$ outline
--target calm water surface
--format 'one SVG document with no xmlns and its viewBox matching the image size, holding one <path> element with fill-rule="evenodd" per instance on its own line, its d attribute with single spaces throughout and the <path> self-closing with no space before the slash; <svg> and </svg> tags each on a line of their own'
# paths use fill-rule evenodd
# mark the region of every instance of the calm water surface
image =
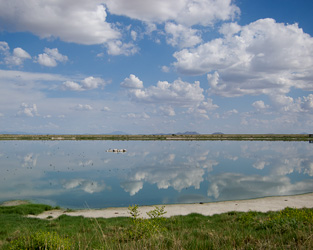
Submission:
<svg viewBox="0 0 313 250">
<path fill-rule="evenodd" d="M 68 208 L 100 208 L 116 206 L 164 204 L 204 202 L 253 198 L 278 195 L 289 195 L 313 192 L 313 144 L 306 142 L 222 141 L 0 141 L 0 202 L 15 199 L 25 199 Z M 109 148 L 127 148 L 127 153 L 118 153 L 106 152 Z"/>
</svg>

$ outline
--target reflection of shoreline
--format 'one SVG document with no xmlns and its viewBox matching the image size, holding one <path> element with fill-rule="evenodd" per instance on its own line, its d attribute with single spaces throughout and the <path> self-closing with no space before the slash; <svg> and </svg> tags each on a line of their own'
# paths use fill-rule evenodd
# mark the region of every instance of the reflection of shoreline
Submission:
<svg viewBox="0 0 313 250">
<path fill-rule="evenodd" d="M 298 208 L 313 208 L 313 193 L 288 196 L 279 196 L 245 200 L 214 202 L 199 204 L 181 204 L 165 205 L 165 209 L 166 213 L 163 217 L 168 217 L 180 215 L 187 215 L 192 213 L 196 213 L 208 216 L 234 211 L 241 212 L 256 211 L 260 212 L 277 211 L 281 210 L 287 207 Z M 43 219 L 52 218 L 56 218 L 63 214 L 71 216 L 81 216 L 91 218 L 97 218 L 130 217 L 127 207 L 121 207 L 115 208 L 100 209 L 92 209 L 78 210 L 71 212 L 67 212 L 63 210 L 57 210 L 47 211 L 37 216 L 31 215 L 28 217 L 34 217 Z M 147 217 L 146 212 L 150 211 L 155 206 L 143 206 L 138 208 L 142 217 Z"/>
</svg>

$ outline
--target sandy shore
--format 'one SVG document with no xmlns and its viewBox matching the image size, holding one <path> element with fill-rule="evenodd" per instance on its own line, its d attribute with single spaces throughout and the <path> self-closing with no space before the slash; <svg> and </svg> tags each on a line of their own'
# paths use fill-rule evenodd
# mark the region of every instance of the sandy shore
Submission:
<svg viewBox="0 0 313 250">
<path fill-rule="evenodd" d="M 169 217 L 177 215 L 187 215 L 191 213 L 198 213 L 204 215 L 210 215 L 223 213 L 231 211 L 239 211 L 243 212 L 254 211 L 264 212 L 271 211 L 278 211 L 287 207 L 298 208 L 313 208 L 313 193 L 300 195 L 288 196 L 271 197 L 247 200 L 228 201 L 222 202 L 217 202 L 198 204 L 183 204 L 165 205 L 165 209 L 166 213 L 164 217 Z M 70 216 L 81 216 L 91 218 L 102 218 L 123 217 L 130 216 L 127 207 L 121 207 L 119 208 L 91 209 L 77 210 L 70 212 L 63 210 L 55 210 L 47 211 L 36 216 L 31 215 L 28 217 L 42 218 L 40 219 L 56 218 L 63 214 Z M 138 208 L 142 217 L 147 218 L 146 212 L 153 210 L 154 206 L 143 206 Z"/>
</svg>

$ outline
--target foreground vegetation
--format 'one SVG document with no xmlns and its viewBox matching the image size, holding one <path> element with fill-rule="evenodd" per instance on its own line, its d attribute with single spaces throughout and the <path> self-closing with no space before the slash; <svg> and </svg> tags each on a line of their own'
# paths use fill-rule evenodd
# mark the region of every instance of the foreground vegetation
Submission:
<svg viewBox="0 0 313 250">
<path fill-rule="evenodd" d="M 246 213 L 232 212 L 211 216 L 204 216 L 197 214 L 193 214 L 186 216 L 176 216 L 169 218 L 163 218 L 164 208 L 156 208 L 148 214 L 151 219 L 139 219 L 138 207 L 134 206 L 129 208 L 131 218 L 92 219 L 80 217 L 74 217 L 63 215 L 57 219 L 50 219 L 44 220 L 26 217 L 27 214 L 36 214 L 52 208 L 45 205 L 28 204 L 12 207 L 0 207 L 0 249 L 313 249 L 313 209 L 297 209 L 287 208 L 279 212 L 260 213 L 251 211 Z"/>
<path fill-rule="evenodd" d="M 5 134 L 0 134 L 0 140 L 263 140 L 272 141 L 276 140 L 283 141 L 308 141 L 313 140 L 312 135 L 306 134 L 189 134 L 154 135 L 49 135 L 51 134 L 43 135 L 27 135 Z"/>
</svg>

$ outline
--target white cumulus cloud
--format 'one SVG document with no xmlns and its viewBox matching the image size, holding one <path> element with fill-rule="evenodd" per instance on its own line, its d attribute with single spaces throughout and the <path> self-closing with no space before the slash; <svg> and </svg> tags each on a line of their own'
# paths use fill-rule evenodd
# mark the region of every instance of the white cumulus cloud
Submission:
<svg viewBox="0 0 313 250">
<path fill-rule="evenodd" d="M 198 105 L 191 107 L 188 109 L 187 113 L 192 114 L 196 116 L 204 118 L 208 120 L 209 120 L 209 118 L 208 114 L 214 110 L 218 108 L 219 108 L 219 106 L 215 104 L 213 104 L 213 100 L 211 98 L 207 98 L 207 100 L 205 101 L 200 102 Z"/>
<path fill-rule="evenodd" d="M 83 91 L 83 89 L 81 85 L 73 81 L 65 81 L 62 85 L 62 89 L 64 90 L 79 91 Z"/>
<path fill-rule="evenodd" d="M 235 96 L 265 94 L 270 94 L 274 92 L 278 94 L 285 94 L 289 92 L 292 87 L 307 90 L 312 90 L 312 86 L 310 83 L 313 79 L 313 38 L 307 34 L 296 24 L 288 25 L 290 24 L 277 23 L 272 19 L 269 18 L 265 19 L 261 19 L 242 27 L 235 24 L 222 27 L 220 31 L 225 37 L 215 39 L 191 49 L 184 49 L 173 54 L 177 61 L 174 64 L 177 70 L 185 74 L 195 75 L 208 74 L 208 77 L 211 93 L 226 96 Z M 232 31 L 227 34 L 230 29 Z"/>
<path fill-rule="evenodd" d="M 15 57 L 21 59 L 21 60 L 26 59 L 31 59 L 31 57 L 26 51 L 19 47 L 17 49 L 16 47 L 13 51 L 13 57 Z"/>
<path fill-rule="evenodd" d="M 204 99 L 203 90 L 200 86 L 200 82 L 191 83 L 185 82 L 179 79 L 171 83 L 164 81 L 159 81 L 156 86 L 151 86 L 147 88 L 139 89 L 130 89 L 129 94 L 132 100 L 137 102 L 156 103 L 160 103 L 164 104 L 165 103 L 170 105 L 187 106 L 198 104 L 200 102 Z"/>
<path fill-rule="evenodd" d="M 13 49 L 13 53 L 11 55 L 10 48 L 7 42 L 1 41 L 0 42 L 0 55 L 3 55 L 4 57 L 4 63 L 8 65 L 16 65 L 14 66 L 22 65 L 25 59 L 31 59 L 31 57 L 28 52 L 27 52 L 23 49 L 19 47 Z M 1 64 L 1 60 L 0 62 Z"/>
<path fill-rule="evenodd" d="M 303 100 L 301 106 L 304 109 L 302 110 L 313 112 L 313 94 L 309 94 L 307 97 L 303 97 Z"/>
<path fill-rule="evenodd" d="M 44 66 L 50 67 L 54 67 L 57 66 L 57 62 L 66 62 L 68 59 L 68 57 L 59 53 L 58 49 L 56 48 L 52 49 L 46 48 L 45 49 L 43 54 L 39 54 L 37 60 L 38 63 Z"/>
<path fill-rule="evenodd" d="M 10 49 L 8 43 L 3 41 L 0 41 L 0 51 L 2 51 L 2 53 L 3 53 L 9 50 Z"/>
<path fill-rule="evenodd" d="M 162 114 L 166 116 L 175 116 L 176 114 L 174 109 L 172 108 L 174 107 L 168 106 L 162 106 L 159 108 Z"/>
<path fill-rule="evenodd" d="M 301 111 L 300 100 L 296 100 L 293 98 L 292 97 L 281 94 L 271 94 L 270 97 L 272 104 L 273 107 L 280 112 L 296 113 Z"/>
<path fill-rule="evenodd" d="M 202 40 L 197 30 L 186 27 L 180 24 L 175 24 L 171 22 L 165 24 L 165 31 L 167 34 L 167 43 L 173 46 L 177 46 L 181 48 L 188 47 L 192 47 L 200 43 L 201 43 Z"/>
<path fill-rule="evenodd" d="M 149 119 L 150 117 L 149 115 L 145 113 L 140 113 L 142 114 L 138 113 L 129 113 L 127 114 L 122 116 L 122 117 L 127 118 L 137 119 L 141 119 L 146 120 L 144 119 Z"/>
<path fill-rule="evenodd" d="M 263 102 L 265 101 L 260 100 L 259 101 L 255 101 L 252 105 L 254 107 L 258 110 L 263 110 L 269 108 L 269 105 L 267 105 Z"/>
<path fill-rule="evenodd" d="M 107 42 L 106 46 L 107 46 L 108 51 L 107 51 L 109 55 L 124 55 L 128 56 L 136 54 L 139 50 L 139 48 L 131 42 L 127 43 L 123 43 L 122 41 L 118 40 L 113 40 L 108 42 Z"/>
<path fill-rule="evenodd" d="M 73 81 L 68 80 L 64 82 L 61 86 L 61 90 L 82 91 L 96 89 L 98 88 L 102 88 L 107 85 L 107 82 L 105 81 L 101 78 L 91 76 L 86 78 L 85 78 L 78 83 Z"/>
<path fill-rule="evenodd" d="M 103 79 L 94 77 L 92 76 L 86 78 L 81 81 L 82 87 L 85 89 L 95 89 L 99 87 L 102 87 L 106 85 L 106 83 Z"/>
<path fill-rule="evenodd" d="M 207 100 L 200 103 L 199 107 L 197 108 L 202 109 L 206 111 L 211 111 L 217 109 L 219 106 L 215 104 L 213 104 L 213 99 L 209 98 L 207 98 Z"/>
<path fill-rule="evenodd" d="M 20 106 L 19 110 L 17 114 L 21 116 L 25 116 L 30 117 L 39 116 L 37 108 L 37 105 L 36 104 L 32 104 L 32 105 L 26 103 L 22 103 Z"/>
<path fill-rule="evenodd" d="M 93 107 L 91 105 L 87 104 L 83 105 L 84 104 L 79 104 L 73 107 L 73 109 L 77 111 L 89 111 L 93 110 Z"/>
<path fill-rule="evenodd" d="M 137 77 L 133 74 L 130 74 L 130 76 L 124 79 L 124 80 L 120 85 L 125 88 L 134 89 L 139 89 L 143 88 L 143 82 Z"/>
<path fill-rule="evenodd" d="M 4 29 L 10 31 L 28 31 L 42 38 L 46 38 L 57 37 L 66 42 L 71 42 L 88 45 L 95 44 L 101 44 L 113 39 L 119 39 L 120 33 L 112 27 L 112 25 L 106 22 L 107 13 L 105 7 L 102 5 L 103 1 L 97 0 L 83 1 L 85 0 L 71 0 L 65 1 L 59 0 L 51 1 L 29 0 L 11 0 L 9 1 L 0 1 L 0 26 Z"/>
<path fill-rule="evenodd" d="M 178 23 L 190 26 L 198 24 L 208 26 L 219 20 L 227 20 L 235 18 L 240 12 L 239 8 L 233 4 L 231 0 L 157 0 L 159 1 L 151 0 L 104 0 L 109 10 L 112 14 L 121 15 L 147 22 L 165 22 L 171 20 L 173 20 Z"/>
</svg>

